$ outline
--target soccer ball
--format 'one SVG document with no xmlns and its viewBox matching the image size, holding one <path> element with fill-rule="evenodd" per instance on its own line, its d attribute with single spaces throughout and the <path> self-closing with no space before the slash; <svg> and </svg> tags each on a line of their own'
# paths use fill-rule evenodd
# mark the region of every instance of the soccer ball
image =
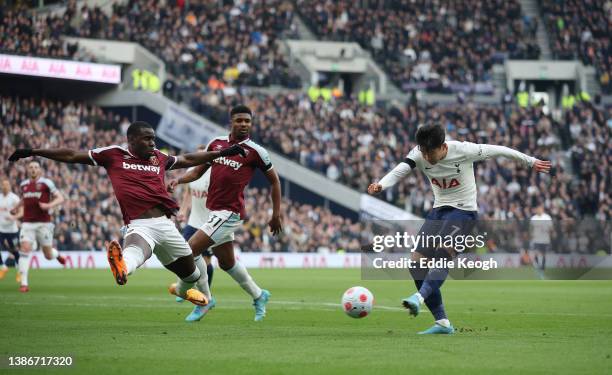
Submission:
<svg viewBox="0 0 612 375">
<path fill-rule="evenodd" d="M 342 306 L 345 313 L 352 318 L 363 318 L 370 314 L 374 301 L 374 296 L 366 287 L 356 286 L 348 289 L 342 296 Z"/>
</svg>

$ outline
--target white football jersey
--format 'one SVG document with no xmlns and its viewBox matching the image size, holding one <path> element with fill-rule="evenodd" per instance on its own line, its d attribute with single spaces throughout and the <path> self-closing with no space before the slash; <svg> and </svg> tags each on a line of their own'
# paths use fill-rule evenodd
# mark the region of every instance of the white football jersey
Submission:
<svg viewBox="0 0 612 375">
<path fill-rule="evenodd" d="M 18 232 L 17 220 L 11 220 L 10 217 L 11 216 L 10 211 L 15 208 L 20 201 L 19 195 L 18 197 L 14 192 L 10 192 L 6 195 L 0 193 L 0 233 L 14 233 Z"/>
<path fill-rule="evenodd" d="M 532 242 L 538 244 L 550 244 L 551 240 L 550 233 L 554 225 L 551 216 L 545 213 L 541 215 L 535 215 L 531 218 L 532 234 Z"/>
<path fill-rule="evenodd" d="M 477 211 L 477 191 L 473 166 L 474 162 L 497 156 L 508 157 L 521 162 L 525 165 L 531 166 L 536 159 L 512 149 L 502 146 L 483 144 L 477 144 L 469 142 L 447 141 L 448 152 L 445 158 L 432 165 L 424 159 L 418 147 L 413 148 L 407 156 L 404 162 L 399 165 L 379 182 L 385 189 L 395 184 L 399 178 L 408 174 L 411 169 L 418 168 L 429 178 L 434 194 L 434 203 L 433 208 L 444 206 L 449 206 L 468 211 Z"/>
<path fill-rule="evenodd" d="M 197 180 L 189 183 L 189 185 L 191 196 L 191 211 L 187 224 L 195 228 L 199 228 L 203 226 L 208 219 L 208 215 L 209 211 L 206 207 L 207 195 L 210 182 L 211 168 L 210 168 Z"/>
</svg>

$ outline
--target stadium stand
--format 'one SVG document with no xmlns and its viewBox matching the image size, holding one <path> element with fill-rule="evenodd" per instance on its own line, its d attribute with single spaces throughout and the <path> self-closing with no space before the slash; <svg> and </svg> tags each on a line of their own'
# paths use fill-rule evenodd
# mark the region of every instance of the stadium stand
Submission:
<svg viewBox="0 0 612 375">
<path fill-rule="evenodd" d="M 611 24 L 612 10 L 612 4 L 608 1 L 579 1 L 573 0 L 561 2 L 550 0 L 540 0 L 541 11 L 545 16 L 546 27 L 551 37 L 553 55 L 556 59 L 567 60 L 579 59 L 586 65 L 592 65 L 596 68 L 602 90 L 606 94 L 612 94 L 612 84 L 609 79 L 612 74 L 612 60 L 610 36 L 612 32 Z"/>
<path fill-rule="evenodd" d="M 311 102 L 304 93 L 269 96 L 230 89 L 244 85 L 296 84 L 282 56 L 276 39 L 281 33 L 294 32 L 293 7 L 291 2 L 275 0 L 269 8 L 246 0 L 241 7 L 225 2 L 221 8 L 208 2 L 194 2 L 189 9 L 136 1 L 114 6 L 110 18 L 95 8 L 78 10 L 72 1 L 63 16 L 38 20 L 19 13 L 4 12 L 0 27 L 15 38 L 3 38 L 2 49 L 13 53 L 81 59 L 86 57 L 73 53 L 58 41 L 60 34 L 139 42 L 165 60 L 177 88 L 166 95 L 191 107 L 194 111 L 225 125 L 229 106 L 242 101 L 254 107 L 256 115 L 254 140 L 330 178 L 361 191 L 404 158 L 412 147 L 417 125 L 438 121 L 445 126 L 451 139 L 507 145 L 542 158 L 551 158 L 557 167 L 555 180 L 518 167 L 513 162 L 493 161 L 477 164 L 480 213 L 489 219 L 522 219 L 530 217 L 534 206 L 543 202 L 553 217 L 563 219 L 593 216 L 600 220 L 612 219 L 612 194 L 605 189 L 612 181 L 612 155 L 608 152 L 612 130 L 612 110 L 587 101 L 579 102 L 561 115 L 545 115 L 541 107 L 521 108 L 507 101 L 500 105 L 486 105 L 469 102 L 447 105 L 393 102 L 386 106 L 366 106 L 353 99 Z M 404 50 L 399 48 L 414 38 L 418 43 L 410 45 L 417 59 L 429 54 L 433 63 L 431 70 L 450 82 L 471 83 L 488 79 L 490 63 L 508 58 L 527 58 L 537 51 L 530 44 L 538 24 L 521 15 L 519 2 L 482 2 L 471 0 L 464 3 L 479 11 L 475 20 L 467 19 L 456 2 L 444 2 L 443 10 L 435 16 L 424 2 L 366 2 L 377 5 L 372 22 L 381 17 L 397 23 L 396 14 L 411 12 L 412 27 L 392 27 L 398 35 L 381 26 L 368 28 L 372 39 L 357 40 L 367 49 L 374 48 L 373 39 L 379 38 L 405 55 L 389 54 L 391 49 L 374 52 L 374 56 L 386 66 L 391 77 L 401 77 L 409 83 L 414 78 Z M 2 170 L 7 170 L 5 162 L 11 144 L 63 145 L 85 148 L 98 143 L 111 144 L 120 140 L 128 122 L 99 108 L 81 103 L 62 103 L 51 100 L 2 98 L 3 147 Z M 358 248 L 357 225 L 322 208 L 286 201 L 287 234 L 278 240 L 267 236 L 265 213 L 270 207 L 257 190 L 248 190 L 248 210 L 255 213 L 236 242 L 245 250 L 308 251 Z M 64 192 L 74 194 L 86 183 L 85 196 L 74 197 L 80 202 L 60 213 L 60 240 L 64 249 L 85 246 L 100 249 L 103 241 L 117 232 L 120 216 L 107 184 L 97 184 L 101 177 L 93 170 L 54 164 L 46 166 L 51 178 L 59 178 Z M 350 20 L 363 16 L 364 8 L 347 6 L 346 2 L 297 2 L 297 8 L 318 34 L 327 39 L 356 40 Z M 432 194 L 423 175 L 416 173 L 381 197 L 420 216 L 431 208 Z M 456 59 L 456 50 L 446 48 L 438 54 L 431 53 L 443 48 L 433 43 L 427 25 L 436 22 L 446 26 L 442 34 L 451 39 L 444 46 L 470 45 L 457 67 L 447 62 Z M 502 31 L 512 32 L 514 43 L 501 43 L 499 36 Z M 492 40 L 480 41 L 478 30 L 488 30 Z M 13 181 L 24 177 L 24 169 L 10 171 Z M 414 28 L 422 30 L 417 39 L 410 35 Z M 592 48 L 601 48 L 604 42 L 589 42 Z M 43 137 L 38 130 L 46 126 L 50 132 Z M 476 45 L 490 48 L 473 50 Z M 21 37 L 20 30 L 31 30 Z M 596 49 L 597 57 L 606 53 Z"/>
<path fill-rule="evenodd" d="M 456 1 L 368 1 L 364 2 L 312 0 L 298 0 L 296 8 L 308 25 L 324 40 L 355 41 L 370 52 L 375 59 L 384 66 L 390 77 L 400 89 L 408 92 L 415 88 L 417 83 L 427 82 L 430 91 L 451 92 L 451 86 L 459 84 L 463 89 L 492 79 L 491 65 L 503 62 L 506 58 L 519 59 L 538 59 L 540 52 L 535 36 L 538 27 L 537 20 L 522 14 L 520 2 L 516 0 L 508 1 L 499 0 L 491 1 L 468 0 Z"/>
<path fill-rule="evenodd" d="M 0 133 L 3 144 L 0 153 L 0 170 L 8 176 L 16 193 L 18 183 L 26 178 L 25 162 L 17 165 L 10 169 L 7 159 L 15 147 L 64 147 L 84 149 L 112 144 L 123 144 L 128 122 L 109 112 L 81 102 L 64 102 L 52 100 L 1 96 L 0 107 L 2 116 Z M 103 250 L 105 241 L 116 237 L 122 224 L 121 213 L 103 169 L 51 162 L 45 159 L 39 159 L 47 175 L 67 197 L 67 202 L 58 209 L 55 215 L 57 247 L 61 250 L 91 249 Z M 361 232 L 355 229 L 356 223 L 333 214 L 327 209 L 284 200 L 285 233 L 281 238 L 270 237 L 267 228 L 268 213 L 271 209 L 271 204 L 268 200 L 268 192 L 253 188 L 246 191 L 247 212 L 254 213 L 249 219 L 242 234 L 238 235 L 237 242 L 243 251 L 314 251 L 328 249 L 333 245 L 334 251 L 340 248 L 355 251 L 359 249 L 359 243 L 355 236 Z M 175 196 L 180 197 L 181 190 Z"/>
</svg>

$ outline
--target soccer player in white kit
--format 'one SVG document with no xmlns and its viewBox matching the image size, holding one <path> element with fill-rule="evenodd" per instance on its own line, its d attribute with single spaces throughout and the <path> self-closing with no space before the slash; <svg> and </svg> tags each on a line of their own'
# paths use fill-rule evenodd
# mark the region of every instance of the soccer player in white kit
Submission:
<svg viewBox="0 0 612 375">
<path fill-rule="evenodd" d="M 554 225 L 551 216 L 545 213 L 543 204 L 539 204 L 535 210 L 535 214 L 531 219 L 532 246 L 535 252 L 534 259 L 540 277 L 544 279 L 545 262 L 546 252 L 550 249 L 551 241 L 551 235 Z"/>
<path fill-rule="evenodd" d="M 0 203 L 0 250 L 5 249 L 14 256 L 16 266 L 19 258 L 18 251 L 18 243 L 19 229 L 17 223 L 19 215 L 15 215 L 15 210 L 19 204 L 20 200 L 19 196 L 11 191 L 10 181 L 6 178 L 3 178 L 1 182 Z M 0 256 L 0 279 L 3 279 L 8 271 L 7 265 L 3 261 L 1 253 Z M 19 272 L 17 272 L 17 280 L 20 282 Z"/>
<path fill-rule="evenodd" d="M 422 171 L 430 181 L 434 195 L 434 204 L 419 232 L 426 235 L 453 236 L 470 234 L 476 222 L 477 216 L 477 192 L 473 167 L 474 162 L 502 156 L 512 159 L 539 172 L 548 173 L 552 164 L 548 161 L 542 161 L 507 147 L 467 142 L 445 141 L 445 129 L 439 125 L 425 125 L 418 129 L 416 135 L 417 147 L 411 150 L 404 161 L 398 165 L 378 182 L 368 186 L 368 194 L 376 194 L 392 186 L 416 168 Z M 425 303 L 434 316 L 435 325 L 419 334 L 453 334 L 454 329 L 447 317 L 440 292 L 440 288 L 448 275 L 449 270 L 445 267 L 431 269 L 416 267 L 411 267 L 410 271 L 418 291 L 411 296 L 402 300 L 402 304 L 416 317 L 420 311 L 421 304 Z M 428 247 L 418 246 L 412 254 L 411 259 L 418 266 L 421 258 L 436 259 L 452 259 L 459 250 L 440 247 Z"/>
</svg>

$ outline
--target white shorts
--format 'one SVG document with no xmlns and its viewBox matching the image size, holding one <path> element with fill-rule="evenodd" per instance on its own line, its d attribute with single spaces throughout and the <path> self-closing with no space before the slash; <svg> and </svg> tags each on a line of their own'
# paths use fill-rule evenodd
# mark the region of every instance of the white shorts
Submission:
<svg viewBox="0 0 612 375">
<path fill-rule="evenodd" d="M 50 222 L 24 222 L 22 225 L 20 235 L 20 242 L 27 242 L 31 243 L 33 247 L 37 244 L 41 247 L 46 246 L 52 246 L 53 237 L 54 229 L 54 224 Z"/>
<path fill-rule="evenodd" d="M 134 234 L 137 234 L 145 240 L 161 263 L 165 266 L 174 262 L 179 258 L 192 254 L 192 250 L 176 227 L 173 221 L 164 216 L 155 218 L 133 220 L 127 225 L 127 229 L 124 238 Z"/>
<path fill-rule="evenodd" d="M 240 218 L 240 215 L 227 210 L 223 210 L 221 211 L 210 211 L 209 213 L 208 220 L 200 229 L 209 237 L 214 241 L 215 245 L 220 245 L 224 243 L 234 241 L 234 232 L 241 228 L 243 222 Z"/>
</svg>

